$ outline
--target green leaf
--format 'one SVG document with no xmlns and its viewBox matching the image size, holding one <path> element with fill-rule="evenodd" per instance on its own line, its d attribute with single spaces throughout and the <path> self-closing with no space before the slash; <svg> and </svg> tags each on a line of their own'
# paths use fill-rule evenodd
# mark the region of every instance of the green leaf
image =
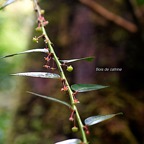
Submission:
<svg viewBox="0 0 144 144">
<path fill-rule="evenodd" d="M 70 139 L 68 140 L 67 140 L 55 143 L 56 144 L 81 144 L 81 140 L 77 139 Z"/>
<path fill-rule="evenodd" d="M 22 76 L 35 77 L 46 78 L 50 78 L 59 79 L 60 77 L 60 75 L 54 73 L 40 72 L 23 72 L 25 73 L 20 73 L 12 74 L 10 75 L 18 76 Z"/>
<path fill-rule="evenodd" d="M 4 8 L 12 3 L 16 1 L 17 0 L 8 0 L 4 2 L 1 4 L 0 2 L 1 6 L 0 4 L 0 10 Z"/>
<path fill-rule="evenodd" d="M 0 58 L 4 58 L 11 57 L 17 55 L 29 53 L 39 52 L 48 53 L 49 52 L 48 49 L 42 48 L 44 49 L 33 49 L 21 52 L 13 54 L 8 55 L 1 57 Z"/>
<path fill-rule="evenodd" d="M 102 89 L 107 87 L 109 86 L 105 86 L 94 84 L 74 84 L 72 85 L 71 86 L 72 90 L 79 92 L 84 92 L 96 90 Z"/>
<path fill-rule="evenodd" d="M 117 115 L 124 114 L 122 113 L 118 113 L 116 114 L 104 115 L 92 116 L 86 119 L 85 119 L 84 123 L 86 124 L 84 125 L 90 126 L 101 122 L 109 119 L 112 118 Z"/>
<path fill-rule="evenodd" d="M 89 61 L 89 62 L 93 60 L 95 58 L 93 57 L 87 57 L 78 59 L 65 60 L 60 60 L 60 62 L 67 63 L 75 62 L 78 61 L 82 60 Z"/>
<path fill-rule="evenodd" d="M 48 96 L 42 95 L 32 92 L 27 91 L 27 92 L 36 96 L 38 96 L 52 101 L 63 104 L 64 105 L 65 105 L 70 108 L 73 109 L 71 105 L 64 101 L 54 98 Z"/>
</svg>

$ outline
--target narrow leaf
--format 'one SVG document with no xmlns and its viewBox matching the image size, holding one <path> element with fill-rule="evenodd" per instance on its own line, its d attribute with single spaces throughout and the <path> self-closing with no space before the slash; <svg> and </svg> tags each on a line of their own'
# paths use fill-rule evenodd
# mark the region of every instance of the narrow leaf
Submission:
<svg viewBox="0 0 144 144">
<path fill-rule="evenodd" d="M 48 49 L 42 48 L 44 49 L 33 49 L 21 52 L 13 54 L 7 55 L 0 58 L 4 58 L 11 57 L 17 55 L 29 53 L 39 52 L 48 53 L 49 52 Z"/>
<path fill-rule="evenodd" d="M 17 0 L 7 0 L 7 1 L 3 3 L 0 7 L 0 10 L 4 8 L 12 3 L 16 1 Z"/>
<path fill-rule="evenodd" d="M 117 115 L 124 114 L 122 113 L 118 113 L 116 114 L 104 115 L 92 116 L 86 119 L 85 119 L 84 123 L 86 124 L 84 125 L 90 126 L 101 122 L 109 119 L 112 118 Z"/>
<path fill-rule="evenodd" d="M 81 142 L 81 140 L 77 139 L 71 139 L 67 140 L 55 143 L 56 144 L 80 144 Z"/>
<path fill-rule="evenodd" d="M 71 86 L 72 90 L 79 92 L 84 92 L 96 90 L 102 89 L 107 87 L 109 86 L 105 86 L 94 84 L 74 84 L 72 85 Z"/>
<path fill-rule="evenodd" d="M 60 103 L 67 106 L 68 107 L 73 109 L 71 106 L 71 105 L 64 101 L 54 98 L 47 96 L 42 95 L 32 92 L 27 91 L 27 92 L 36 96 L 37 96 L 50 100 L 55 102 Z"/>
<path fill-rule="evenodd" d="M 59 75 L 54 73 L 40 72 L 23 72 L 25 73 L 20 73 L 12 74 L 10 75 L 19 76 L 23 76 L 34 77 L 47 78 L 51 78 L 58 79 L 61 77 Z"/>
<path fill-rule="evenodd" d="M 69 63 L 82 60 L 89 61 L 89 62 L 93 60 L 95 58 L 93 57 L 86 57 L 84 58 L 77 59 L 65 60 L 60 60 L 60 62 L 67 63 Z"/>
</svg>

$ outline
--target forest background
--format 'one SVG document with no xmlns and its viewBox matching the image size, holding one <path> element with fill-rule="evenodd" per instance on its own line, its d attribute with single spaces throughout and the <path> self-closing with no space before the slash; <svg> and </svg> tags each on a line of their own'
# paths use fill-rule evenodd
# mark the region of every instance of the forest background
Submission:
<svg viewBox="0 0 144 144">
<path fill-rule="evenodd" d="M 95 58 L 93 62 L 80 62 L 72 64 L 74 68 L 72 73 L 65 72 L 71 84 L 76 83 L 96 83 L 111 86 L 104 90 L 97 91 L 78 96 L 81 102 L 78 108 L 83 119 L 91 115 L 122 112 L 125 114 L 121 117 L 118 117 L 102 123 L 94 127 L 90 127 L 90 134 L 88 138 L 91 144 L 102 144 L 106 143 L 115 144 L 144 144 L 144 125 L 143 121 L 144 117 L 143 105 L 144 87 L 144 47 L 144 34 L 143 30 L 144 22 L 144 0 L 91 0 L 67 1 L 63 0 L 51 1 L 41 0 L 40 5 L 45 11 L 46 19 L 50 22 L 46 28 L 58 56 L 62 59 L 67 59 L 94 56 Z M 13 77 L 8 74 L 26 71 L 44 71 L 43 65 L 44 61 L 42 54 L 31 54 L 29 55 L 23 55 L 0 60 L 0 143 L 23 144 L 42 144 L 53 143 L 61 140 L 80 136 L 80 133 L 72 133 L 71 129 L 72 125 L 68 120 L 69 116 L 69 111 L 60 105 L 44 99 L 29 95 L 26 91 L 31 91 L 46 95 L 58 97 L 68 102 L 70 100 L 59 91 L 60 85 L 54 80 L 49 80 L 34 78 Z M 35 33 L 36 21 L 35 14 L 33 8 L 32 1 L 22 0 L 14 3 L 0 11 L 0 55 L 2 56 L 34 48 L 41 48 L 45 46 L 41 40 L 38 44 L 32 43 L 32 37 L 39 34 Z M 111 68 L 119 68 L 119 70 L 110 71 Z M 104 70 L 108 67 L 108 71 Z"/>
</svg>

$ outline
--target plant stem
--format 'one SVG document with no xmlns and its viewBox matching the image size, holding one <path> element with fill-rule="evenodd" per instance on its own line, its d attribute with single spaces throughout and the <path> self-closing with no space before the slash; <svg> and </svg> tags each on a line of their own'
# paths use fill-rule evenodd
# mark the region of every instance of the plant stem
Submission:
<svg viewBox="0 0 144 144">
<path fill-rule="evenodd" d="M 70 96 L 70 101 L 74 111 L 75 111 L 76 116 L 79 126 L 82 136 L 84 144 L 88 144 L 88 143 L 87 139 L 86 134 L 83 127 L 84 127 L 84 126 L 81 119 L 77 108 L 74 102 L 74 100 L 73 93 L 69 84 L 63 70 L 61 66 L 61 64 L 52 46 L 52 44 L 47 34 L 44 26 L 42 25 L 44 24 L 41 24 L 42 32 L 43 36 L 44 36 L 48 46 L 50 53 L 52 53 L 57 66 L 60 73 L 61 78 L 65 80 L 65 83 L 68 88 L 69 98 Z M 37 0 L 34 0 L 36 12 L 37 12 L 39 18 L 41 15 L 41 10 L 37 2 Z"/>
</svg>

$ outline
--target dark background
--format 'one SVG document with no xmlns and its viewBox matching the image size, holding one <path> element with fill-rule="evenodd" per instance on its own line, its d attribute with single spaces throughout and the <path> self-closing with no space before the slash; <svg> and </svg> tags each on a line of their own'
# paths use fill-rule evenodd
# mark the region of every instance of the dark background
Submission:
<svg viewBox="0 0 144 144">
<path fill-rule="evenodd" d="M 77 105 L 80 113 L 82 120 L 93 115 L 117 113 L 118 112 L 123 112 L 123 115 L 114 118 L 108 121 L 89 127 L 90 133 L 88 139 L 91 144 L 144 144 L 144 128 L 143 130 L 144 125 L 143 121 L 144 117 L 143 107 L 144 83 L 144 61 L 143 34 L 144 16 L 143 1 L 127 0 L 123 1 L 115 0 L 104 1 L 96 0 L 94 1 L 90 0 L 87 5 L 86 0 L 76 1 L 67 0 L 47 1 L 42 0 L 40 3 L 41 8 L 45 10 L 45 17 L 49 22 L 46 28 L 56 53 L 60 59 L 70 59 L 91 56 L 95 57 L 94 61 L 88 62 L 83 61 L 72 63 L 74 70 L 70 73 L 66 71 L 65 72 L 70 84 L 79 83 L 94 83 L 111 86 L 109 88 L 87 93 L 78 94 L 78 98 L 81 103 Z M 16 108 L 13 114 L 10 131 L 8 137 L 8 143 L 13 144 L 52 144 L 55 142 L 73 138 L 81 138 L 80 132 L 74 133 L 70 130 L 73 125 L 69 120 L 70 112 L 65 106 L 25 93 L 25 91 L 30 91 L 58 98 L 65 101 L 69 102 L 69 98 L 64 92 L 60 92 L 61 84 L 56 80 L 33 78 L 21 78 L 22 80 L 19 97 Z M 41 54 L 32 54 L 26 56 L 23 71 L 48 71 L 43 68 L 45 55 Z M 46 47 L 41 39 L 38 44 L 33 44 L 30 39 L 29 45 L 27 49 L 31 48 Z M 121 68 L 123 71 L 96 71 L 96 68 Z M 127 23 L 120 23 L 116 21 L 119 16 Z M 31 38 L 40 35 L 32 30 Z M 94 4 L 102 7 L 106 11 L 100 10 L 97 7 L 93 8 Z M 126 24 L 129 23 L 133 25 L 133 28 Z"/>
</svg>

